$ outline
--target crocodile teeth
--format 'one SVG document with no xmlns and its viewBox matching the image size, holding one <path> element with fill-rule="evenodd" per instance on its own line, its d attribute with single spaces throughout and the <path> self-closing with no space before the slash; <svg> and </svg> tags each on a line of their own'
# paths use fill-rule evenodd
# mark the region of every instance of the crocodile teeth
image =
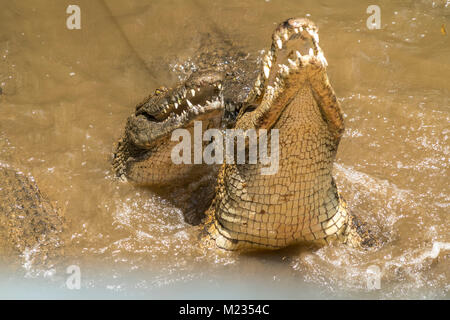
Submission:
<svg viewBox="0 0 450 320">
<path fill-rule="evenodd" d="M 314 32 L 313 37 L 317 44 L 319 41 L 319 36 L 316 32 L 315 34 Z"/>
<path fill-rule="evenodd" d="M 311 47 L 309 50 L 309 54 L 310 56 L 314 56 L 313 50 Z"/>
<path fill-rule="evenodd" d="M 296 63 L 292 60 L 288 58 L 289 59 L 287 59 L 289 63 L 292 67 L 296 67 Z"/>
<path fill-rule="evenodd" d="M 299 59 L 302 57 L 301 53 L 298 51 L 296 51 L 296 54 Z"/>
<path fill-rule="evenodd" d="M 282 49 L 283 44 L 281 40 L 282 39 L 278 39 L 277 41 L 277 45 L 279 49 Z"/>
<path fill-rule="evenodd" d="M 264 74 L 266 78 L 269 78 L 270 70 L 268 66 L 264 66 Z"/>
<path fill-rule="evenodd" d="M 187 99 L 186 101 L 189 107 L 193 107 L 193 104 Z"/>
<path fill-rule="evenodd" d="M 299 31 L 299 29 L 298 28 L 294 28 L 295 33 L 298 33 Z"/>
<path fill-rule="evenodd" d="M 193 89 L 190 90 L 192 96 L 194 97 L 195 95 L 195 90 Z"/>
<path fill-rule="evenodd" d="M 222 85 L 220 83 L 216 86 L 220 89 L 222 88 Z"/>
<path fill-rule="evenodd" d="M 285 65 L 281 64 L 280 66 L 279 64 L 280 70 L 281 68 L 282 73 L 287 75 L 289 72 L 289 67 L 288 67 Z"/>
<path fill-rule="evenodd" d="M 178 103 L 173 104 L 175 105 L 175 109 L 178 109 L 178 105 L 179 107 Z"/>
<path fill-rule="evenodd" d="M 289 39 L 288 35 L 286 32 L 283 36 L 286 41 Z"/>
<path fill-rule="evenodd" d="M 320 50 L 318 54 L 318 57 L 320 61 L 321 61 L 324 66 L 328 66 L 327 60 L 326 59 L 322 51 Z"/>
</svg>

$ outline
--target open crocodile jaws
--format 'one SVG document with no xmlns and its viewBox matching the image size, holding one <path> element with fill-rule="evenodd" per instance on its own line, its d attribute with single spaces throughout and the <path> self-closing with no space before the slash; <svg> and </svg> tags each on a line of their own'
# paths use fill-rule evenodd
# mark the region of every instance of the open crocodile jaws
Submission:
<svg viewBox="0 0 450 320">
<path fill-rule="evenodd" d="M 218 247 L 229 250 L 263 248 L 279 248 L 303 241 L 328 242 L 334 238 L 357 246 L 373 241 L 362 229 L 357 218 L 347 212 L 345 203 L 339 194 L 332 175 L 332 168 L 339 142 L 344 130 L 342 111 L 326 74 L 326 60 L 320 47 L 316 26 L 308 19 L 290 19 L 278 26 L 272 37 L 272 47 L 265 57 L 258 84 L 254 90 L 264 94 L 262 100 L 256 108 L 241 111 L 236 124 L 236 129 L 268 129 L 270 138 L 270 129 L 279 129 L 279 169 L 274 175 L 260 175 L 262 164 L 224 164 L 219 173 L 215 199 L 207 213 L 206 231 L 209 235 L 204 240 L 213 239 Z M 312 44 L 307 54 L 294 49 L 290 51 L 288 46 L 300 40 L 309 40 Z M 286 62 L 275 67 L 278 56 L 283 56 Z"/>
</svg>

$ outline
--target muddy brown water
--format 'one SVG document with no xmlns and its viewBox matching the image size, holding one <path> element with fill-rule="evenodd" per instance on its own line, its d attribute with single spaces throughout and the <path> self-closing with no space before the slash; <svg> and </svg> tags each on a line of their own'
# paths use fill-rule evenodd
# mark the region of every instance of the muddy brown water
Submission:
<svg viewBox="0 0 450 320">
<path fill-rule="evenodd" d="M 76 1 L 81 9 L 81 30 L 67 30 L 66 23 L 68 1 L 0 1 L 0 161 L 33 175 L 44 193 L 62 209 L 69 222 L 66 237 L 67 247 L 63 261 L 50 270 L 42 270 L 29 264 L 26 256 L 21 258 L 19 271 L 0 261 L 0 297 L 157 297 L 176 298 L 244 297 L 255 298 L 331 298 L 335 297 L 378 298 L 449 298 L 450 191 L 449 187 L 450 53 L 449 30 L 450 3 L 446 1 L 378 1 L 381 11 L 381 30 L 368 30 L 366 8 L 373 3 L 365 1 L 344 1 L 334 2 L 271 0 L 229 1 Z M 345 112 L 346 131 L 338 152 L 335 169 L 337 183 L 350 208 L 368 222 L 385 241 L 380 249 L 368 252 L 337 245 L 321 248 L 294 247 L 276 252 L 246 255 L 198 248 L 197 229 L 184 223 L 180 210 L 148 190 L 115 181 L 110 166 L 112 146 L 123 130 L 125 120 L 136 104 L 158 86 L 175 84 L 178 74 L 174 70 L 188 60 L 203 35 L 220 33 L 238 43 L 254 56 L 268 47 L 274 25 L 289 17 L 307 15 L 319 25 L 321 44 L 329 63 L 328 73 Z M 65 286 L 68 265 L 78 265 L 82 272 L 81 290 L 68 290 Z M 380 290 L 368 285 L 369 270 L 380 270 Z"/>
</svg>

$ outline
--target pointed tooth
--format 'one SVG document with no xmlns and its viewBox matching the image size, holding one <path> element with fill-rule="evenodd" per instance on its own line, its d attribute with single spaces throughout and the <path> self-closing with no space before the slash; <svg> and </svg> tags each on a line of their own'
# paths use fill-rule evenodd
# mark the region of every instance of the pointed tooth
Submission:
<svg viewBox="0 0 450 320">
<path fill-rule="evenodd" d="M 318 42 L 319 44 L 319 37 L 318 33 L 315 33 L 314 31 L 313 36 L 313 37 L 317 44 Z"/>
<path fill-rule="evenodd" d="M 298 51 L 296 51 L 296 54 L 299 59 L 302 57 L 301 53 Z"/>
<path fill-rule="evenodd" d="M 187 99 L 186 101 L 189 107 L 193 107 L 193 104 Z"/>
<path fill-rule="evenodd" d="M 178 109 L 179 104 L 177 103 L 173 104 L 175 105 L 175 109 Z"/>
<path fill-rule="evenodd" d="M 309 54 L 310 56 L 314 56 L 314 53 L 312 48 L 309 49 Z"/>
<path fill-rule="evenodd" d="M 286 42 L 289 38 L 287 33 L 286 32 L 283 36 Z"/>
<path fill-rule="evenodd" d="M 292 67 L 296 67 L 296 63 L 290 59 L 288 57 L 288 61 L 289 63 Z"/>
<path fill-rule="evenodd" d="M 278 39 L 277 42 L 276 42 L 279 49 L 282 49 L 283 44 L 281 39 Z"/>
<path fill-rule="evenodd" d="M 200 92 L 200 88 L 197 88 L 197 92 Z"/>
<path fill-rule="evenodd" d="M 275 85 L 277 88 L 281 86 L 282 82 L 281 83 L 281 78 L 277 77 L 275 83 Z"/>
<path fill-rule="evenodd" d="M 318 54 L 318 57 L 319 59 L 325 67 L 328 66 L 327 60 L 326 59 L 322 51 L 320 50 Z"/>
<path fill-rule="evenodd" d="M 219 89 L 222 89 L 222 86 L 220 82 L 217 86 Z"/>
<path fill-rule="evenodd" d="M 195 96 L 195 90 L 193 89 L 191 89 L 190 92 L 193 97 Z"/>
<path fill-rule="evenodd" d="M 283 75 L 288 74 L 289 72 L 289 67 L 288 67 L 285 65 L 280 65 L 280 68 Z"/>
<path fill-rule="evenodd" d="M 268 66 L 264 66 L 264 74 L 266 78 L 269 78 L 270 70 Z"/>
<path fill-rule="evenodd" d="M 298 33 L 299 32 L 299 28 L 294 28 L 295 33 Z"/>
</svg>

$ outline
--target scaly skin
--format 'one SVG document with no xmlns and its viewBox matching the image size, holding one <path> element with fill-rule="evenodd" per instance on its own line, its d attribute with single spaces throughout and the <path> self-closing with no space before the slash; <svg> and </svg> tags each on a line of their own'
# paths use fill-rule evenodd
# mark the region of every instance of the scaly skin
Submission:
<svg viewBox="0 0 450 320">
<path fill-rule="evenodd" d="M 186 221 L 199 223 L 198 212 L 207 208 L 213 196 L 213 186 L 217 171 L 217 166 L 173 164 L 169 156 L 175 143 L 170 141 L 171 132 L 178 128 L 192 129 L 193 120 L 203 120 L 203 128 L 269 129 L 278 129 L 280 136 L 280 148 L 279 171 L 272 175 L 260 175 L 261 164 L 249 165 L 223 164 L 219 173 L 213 202 L 207 211 L 205 242 L 212 239 L 218 247 L 230 250 L 264 248 L 279 248 L 302 241 L 328 242 L 335 238 L 355 246 L 368 246 L 376 243 L 356 217 L 348 213 L 344 200 L 339 195 L 331 173 L 338 145 L 344 129 L 342 112 L 326 73 L 326 61 L 320 48 L 316 25 L 306 19 L 289 19 L 278 26 L 272 36 L 272 45 L 259 68 L 257 64 L 237 63 L 233 69 L 220 62 L 224 55 L 201 55 L 203 67 L 174 89 L 161 89 L 138 106 L 136 112 L 128 119 L 127 128 L 115 154 L 114 167 L 119 174 L 138 184 L 161 189 L 188 213 Z M 299 40 L 313 43 L 307 55 L 288 48 Z M 245 72 L 258 75 L 245 78 L 230 76 L 229 72 L 245 68 Z M 286 63 L 277 69 L 277 59 Z M 184 204 L 191 196 L 194 201 Z M 237 112 L 237 123 L 233 118 Z M 207 66 L 209 59 L 213 65 Z"/>
<path fill-rule="evenodd" d="M 54 207 L 40 192 L 34 181 L 27 177 L 21 173 L 9 168 L 0 167 L 0 242 L 7 243 L 19 254 L 29 254 L 28 259 L 32 259 L 34 263 L 41 265 L 49 263 L 49 258 L 59 256 L 63 246 L 60 236 L 63 226 L 64 220 L 61 215 L 61 212 Z"/>
<path fill-rule="evenodd" d="M 229 250 L 243 250 L 261 248 L 277 249 L 303 241 L 329 242 L 334 239 L 340 239 L 355 246 L 373 244 L 373 239 L 360 227 L 356 217 L 348 213 L 345 203 L 339 194 L 332 176 L 332 169 L 338 145 L 344 129 L 342 112 L 326 73 L 326 61 L 318 44 L 317 27 L 307 19 L 289 19 L 278 27 L 274 33 L 272 47 L 264 59 L 265 63 L 260 76 L 262 86 L 256 89 L 265 91 L 262 101 L 253 111 L 242 110 L 235 127 L 242 130 L 255 129 L 279 129 L 279 169 L 274 175 L 261 175 L 261 161 L 256 164 L 224 164 L 220 172 L 214 201 L 207 214 L 208 218 L 206 229 L 218 247 Z M 297 38 L 312 40 L 312 49 L 309 55 L 303 55 L 298 51 L 290 53 L 287 65 L 282 65 L 276 74 L 275 69 L 270 67 L 277 63 L 277 55 L 288 42 Z"/>
<path fill-rule="evenodd" d="M 202 130 L 213 128 L 226 128 L 234 125 L 237 112 L 241 107 L 258 98 L 257 94 L 250 92 L 258 75 L 258 62 L 251 59 L 233 46 L 221 40 L 209 40 L 192 60 L 196 66 L 187 79 L 171 89 L 163 87 L 158 89 L 136 107 L 136 111 L 128 118 L 125 131 L 114 152 L 113 167 L 118 176 L 126 179 L 136 185 L 148 187 L 174 202 L 176 206 L 182 209 L 186 222 L 193 224 L 199 224 L 211 202 L 214 195 L 214 188 L 219 166 L 215 165 L 194 164 L 188 165 L 184 164 L 176 165 L 171 160 L 172 149 L 179 142 L 170 140 L 172 131 L 179 128 L 185 128 L 193 132 L 194 121 L 203 121 Z M 210 142 L 203 142 L 205 146 Z"/>
</svg>

